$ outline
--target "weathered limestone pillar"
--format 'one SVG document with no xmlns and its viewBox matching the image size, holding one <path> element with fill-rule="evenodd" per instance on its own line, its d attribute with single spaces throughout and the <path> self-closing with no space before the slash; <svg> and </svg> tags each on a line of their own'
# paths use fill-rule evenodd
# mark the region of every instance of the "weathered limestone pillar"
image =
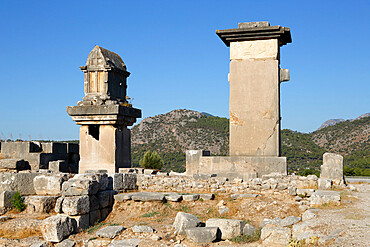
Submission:
<svg viewBox="0 0 370 247">
<path fill-rule="evenodd" d="M 131 155 L 130 130 L 126 127 L 132 125 L 136 122 L 136 118 L 141 118 L 141 110 L 131 107 L 126 101 L 127 78 L 130 74 L 126 69 L 126 67 L 119 55 L 98 46 L 96 46 L 90 53 L 87 60 L 86 66 L 80 67 L 84 74 L 84 88 L 85 96 L 82 101 L 79 101 L 77 106 L 67 106 L 67 112 L 77 124 L 81 125 L 80 130 L 80 154 L 79 173 L 83 173 L 87 170 L 106 170 L 110 173 L 118 172 L 118 168 L 126 168 L 131 167 Z"/>
<path fill-rule="evenodd" d="M 226 45 L 230 47 L 230 72 L 229 76 L 230 88 L 230 99 L 229 103 L 230 119 L 230 137 L 229 152 L 230 156 L 272 156 L 276 157 L 280 156 L 280 82 L 289 80 L 289 72 L 286 70 L 281 70 L 279 66 L 280 60 L 280 47 L 291 42 L 290 29 L 285 27 L 277 26 L 270 26 L 268 22 L 253 22 L 251 23 L 239 23 L 239 29 L 219 30 L 216 32 Z"/>
</svg>

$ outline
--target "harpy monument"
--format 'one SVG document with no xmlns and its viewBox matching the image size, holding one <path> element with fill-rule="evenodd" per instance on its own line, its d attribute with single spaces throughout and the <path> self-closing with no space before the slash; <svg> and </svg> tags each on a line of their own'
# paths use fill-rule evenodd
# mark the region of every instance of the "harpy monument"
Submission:
<svg viewBox="0 0 370 247">
<path fill-rule="evenodd" d="M 248 22 L 246 23 L 239 23 L 238 29 L 216 30 L 217 34 L 230 50 L 230 71 L 229 76 L 230 90 L 229 109 L 230 117 L 229 156 L 209 156 L 209 152 L 200 150 L 188 150 L 186 156 L 186 171 L 188 175 L 199 174 L 216 174 L 220 176 L 233 178 L 237 177 L 242 178 L 258 177 L 274 172 L 287 174 L 286 157 L 280 157 L 280 82 L 289 81 L 289 70 L 280 68 L 280 47 L 292 41 L 289 27 L 272 26 L 267 22 Z"/>
<path fill-rule="evenodd" d="M 126 126 L 132 126 L 141 115 L 141 110 L 131 107 L 126 101 L 127 79 L 130 74 L 120 56 L 99 46 L 95 46 L 89 55 L 85 66 L 79 67 L 84 73 L 84 91 L 85 95 L 82 101 L 78 101 L 77 106 L 67 106 L 67 112 L 80 127 L 80 152 L 79 173 L 83 173 L 87 170 L 106 170 L 110 173 L 118 172 L 118 168 L 124 168 L 131 167 L 131 142 L 130 131 Z"/>
</svg>

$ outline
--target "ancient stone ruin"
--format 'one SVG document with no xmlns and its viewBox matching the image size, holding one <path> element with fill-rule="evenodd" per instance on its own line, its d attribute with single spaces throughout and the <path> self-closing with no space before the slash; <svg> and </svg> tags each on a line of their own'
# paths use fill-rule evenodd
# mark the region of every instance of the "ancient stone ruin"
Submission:
<svg viewBox="0 0 370 247">
<path fill-rule="evenodd" d="M 131 154 L 130 131 L 127 127 L 132 125 L 136 122 L 136 118 L 141 118 L 141 110 L 130 107 L 126 100 L 127 78 L 130 74 L 120 56 L 99 46 L 95 46 L 89 55 L 85 66 L 80 67 L 84 74 L 84 88 L 85 96 L 82 101 L 79 101 L 77 106 L 67 106 L 67 112 L 80 127 L 80 156 L 79 173 L 83 173 L 87 170 L 96 170 L 101 169 L 106 170 L 111 173 L 118 172 L 119 168 L 131 167 Z"/>
<path fill-rule="evenodd" d="M 208 152 L 197 150 L 189 150 L 186 155 L 186 170 L 188 175 L 209 173 L 231 178 L 237 177 L 246 178 L 257 177 L 274 172 L 285 174 L 287 173 L 286 157 L 280 157 L 280 82 L 289 81 L 289 70 L 280 68 L 280 47 L 292 42 L 289 27 L 272 26 L 267 22 L 252 22 L 250 23 L 239 23 L 238 29 L 217 30 L 217 34 L 226 45 L 230 47 L 230 71 L 229 75 L 230 93 L 229 109 L 230 113 L 230 126 L 229 157 L 211 157 Z"/>
</svg>

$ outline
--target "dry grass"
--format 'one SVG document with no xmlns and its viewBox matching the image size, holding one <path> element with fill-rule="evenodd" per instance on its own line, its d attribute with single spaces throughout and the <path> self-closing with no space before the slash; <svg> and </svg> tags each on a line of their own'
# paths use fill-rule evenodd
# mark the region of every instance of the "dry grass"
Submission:
<svg viewBox="0 0 370 247">
<path fill-rule="evenodd" d="M 19 230 L 19 229 L 17 230 L 5 228 L 6 229 L 0 228 L 0 237 L 2 237 L 10 239 L 16 239 L 27 238 L 33 236 L 40 236 L 42 235 L 39 229 L 37 227 L 36 229 L 32 228 L 28 228 Z"/>
</svg>

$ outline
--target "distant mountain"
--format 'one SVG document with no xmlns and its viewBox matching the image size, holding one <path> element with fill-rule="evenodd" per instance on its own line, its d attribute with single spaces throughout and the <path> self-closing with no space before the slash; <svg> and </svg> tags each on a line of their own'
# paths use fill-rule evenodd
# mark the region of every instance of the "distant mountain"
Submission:
<svg viewBox="0 0 370 247">
<path fill-rule="evenodd" d="M 185 151 L 193 149 L 210 150 L 212 155 L 227 155 L 229 142 L 229 119 L 211 116 L 199 112 L 182 109 L 183 110 L 175 110 L 168 113 L 146 118 L 137 125 L 131 128 L 132 158 L 133 165 L 138 165 L 140 159 L 147 150 L 156 151 L 163 157 L 165 164 L 164 170 L 185 171 Z M 322 162 L 322 155 L 326 152 L 333 152 L 343 154 L 345 165 L 353 168 L 366 169 L 370 169 L 370 116 L 365 114 L 354 120 L 342 121 L 330 126 L 324 127 L 311 133 L 302 133 L 286 129 L 281 131 L 282 155 L 287 157 L 288 167 L 289 171 L 303 170 L 309 168 L 318 169 Z"/>
<path fill-rule="evenodd" d="M 346 121 L 345 119 L 332 119 L 325 121 L 320 127 L 318 130 L 319 130 L 326 127 L 335 125 L 335 124 Z M 347 119 L 350 121 L 358 120 L 362 118 L 369 117 L 370 115 L 370 113 L 366 113 L 354 119 Z"/>
<path fill-rule="evenodd" d="M 346 121 L 343 119 L 331 119 L 326 121 L 320 126 L 319 130 L 320 129 L 330 126 L 334 125 L 338 123 Z"/>
</svg>

